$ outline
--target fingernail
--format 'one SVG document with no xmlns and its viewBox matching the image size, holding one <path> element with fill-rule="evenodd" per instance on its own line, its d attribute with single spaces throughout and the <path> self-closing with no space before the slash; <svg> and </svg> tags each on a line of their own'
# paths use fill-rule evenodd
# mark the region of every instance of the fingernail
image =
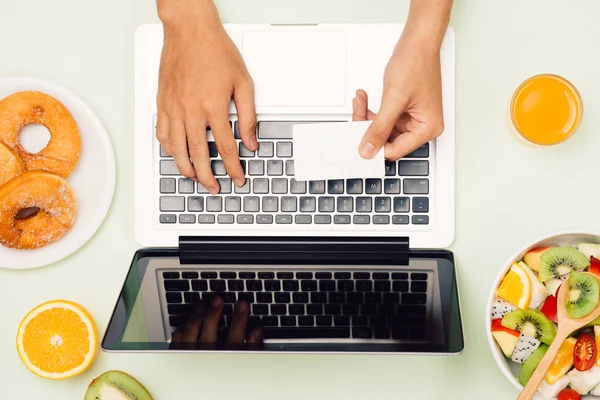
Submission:
<svg viewBox="0 0 600 400">
<path fill-rule="evenodd" d="M 200 182 L 198 178 L 196 177 L 192 177 L 194 178 L 191 178 L 194 182 L 199 183 Z"/>
<path fill-rule="evenodd" d="M 219 308 L 222 303 L 222 299 L 221 298 L 217 296 L 212 301 L 212 307 L 215 308 Z"/>
<path fill-rule="evenodd" d="M 245 184 L 245 181 L 241 179 L 235 179 L 234 182 L 236 186 L 241 187 Z"/>
<path fill-rule="evenodd" d="M 239 305 L 239 311 L 243 313 L 246 313 L 248 309 L 248 304 L 244 302 L 241 302 Z"/>
<path fill-rule="evenodd" d="M 370 158 L 374 155 L 375 149 L 374 145 L 371 143 L 367 141 L 363 141 L 360 146 L 359 151 L 360 155 L 364 158 Z"/>
</svg>

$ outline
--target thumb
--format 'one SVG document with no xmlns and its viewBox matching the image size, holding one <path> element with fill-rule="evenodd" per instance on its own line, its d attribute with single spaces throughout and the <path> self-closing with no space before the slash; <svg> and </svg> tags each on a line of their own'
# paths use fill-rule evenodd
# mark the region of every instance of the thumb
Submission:
<svg viewBox="0 0 600 400">
<path fill-rule="evenodd" d="M 361 142 L 359 149 L 360 157 L 370 159 L 381 149 L 388 139 L 397 121 L 406 107 L 407 100 L 393 102 L 384 100 L 379 111 L 370 125 Z"/>
</svg>

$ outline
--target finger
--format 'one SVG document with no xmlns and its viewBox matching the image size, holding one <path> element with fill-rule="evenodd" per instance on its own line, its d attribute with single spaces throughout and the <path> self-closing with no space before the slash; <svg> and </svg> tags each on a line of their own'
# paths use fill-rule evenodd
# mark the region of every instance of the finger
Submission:
<svg viewBox="0 0 600 400">
<path fill-rule="evenodd" d="M 370 125 L 362 140 L 359 148 L 359 152 L 362 157 L 368 159 L 373 157 L 387 141 L 394 127 L 396 122 L 404 110 L 407 102 L 404 100 L 399 100 L 389 97 L 384 97 L 379 111 Z"/>
<path fill-rule="evenodd" d="M 217 343 L 217 334 L 219 319 L 220 319 L 223 306 L 223 301 L 221 297 L 217 296 L 213 298 L 213 299 L 210 305 L 210 309 L 205 313 L 204 321 L 201 335 L 198 341 L 201 343 Z"/>
<path fill-rule="evenodd" d="M 213 195 L 219 193 L 220 187 L 212 172 L 209 153 L 206 131 L 206 124 L 198 120 L 188 118 L 185 125 L 186 129 L 189 152 L 198 181 Z"/>
<path fill-rule="evenodd" d="M 167 114 L 164 110 L 160 109 L 157 111 L 156 130 L 156 137 L 158 141 L 161 145 L 163 150 L 166 154 L 171 155 L 169 143 L 169 119 Z"/>
<path fill-rule="evenodd" d="M 171 116 L 169 118 L 169 140 L 170 150 L 177 168 L 181 174 L 189 178 L 197 178 L 195 170 L 190 161 L 189 157 L 185 127 L 182 119 Z"/>
<path fill-rule="evenodd" d="M 203 322 L 203 317 L 205 310 L 205 306 L 201 303 L 194 311 L 185 325 L 183 330 L 182 339 L 185 344 L 193 344 L 195 345 L 198 339 Z"/>
<path fill-rule="evenodd" d="M 247 343 L 250 344 L 261 344 L 263 341 L 263 332 L 262 328 L 256 328 L 252 330 L 248 336 Z"/>
<path fill-rule="evenodd" d="M 428 141 L 428 138 L 413 131 L 410 131 L 399 134 L 392 142 L 386 143 L 384 150 L 384 155 L 387 160 L 394 161 L 403 157 L 415 150 Z"/>
<path fill-rule="evenodd" d="M 368 97 L 365 91 L 361 89 L 356 91 L 356 96 L 353 100 L 353 121 L 363 121 L 372 120 L 375 118 L 375 114 L 370 110 L 368 108 Z"/>
<path fill-rule="evenodd" d="M 221 115 L 214 115 L 209 122 L 215 139 L 218 151 L 221 156 L 228 174 L 236 185 L 236 186 L 241 187 L 245 184 L 245 178 L 238 154 L 237 144 L 234 138 L 228 118 L 226 113 Z"/>
<path fill-rule="evenodd" d="M 238 116 L 238 127 L 241 140 L 246 148 L 252 151 L 256 151 L 258 148 L 258 144 L 256 134 L 256 128 L 257 122 L 254 98 L 254 86 L 251 80 L 240 85 L 239 85 L 234 93 L 234 100 Z"/>
<path fill-rule="evenodd" d="M 248 319 L 249 309 L 249 304 L 243 301 L 236 305 L 235 311 L 230 329 L 229 338 L 229 343 L 242 344 L 245 338 L 245 332 Z"/>
<path fill-rule="evenodd" d="M 412 119 L 411 115 L 405 111 L 398 119 L 395 125 L 396 130 L 400 133 L 406 132 L 409 131 L 409 127 L 407 126 Z"/>
</svg>

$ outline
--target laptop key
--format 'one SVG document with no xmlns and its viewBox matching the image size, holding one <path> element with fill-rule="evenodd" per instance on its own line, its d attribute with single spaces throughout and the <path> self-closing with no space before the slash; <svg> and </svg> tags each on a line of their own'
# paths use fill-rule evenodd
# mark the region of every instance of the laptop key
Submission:
<svg viewBox="0 0 600 400">
<path fill-rule="evenodd" d="M 244 197 L 244 212 L 258 212 L 259 210 L 260 198 L 256 196 L 247 196 L 249 197 Z"/>
<path fill-rule="evenodd" d="M 339 280 L 338 283 L 338 291 L 346 292 L 350 292 L 354 291 L 354 281 L 350 280 Z M 348 272 L 348 278 L 350 278 L 350 274 Z M 336 279 L 339 279 L 337 275 L 337 272 L 336 275 Z"/>
<path fill-rule="evenodd" d="M 429 179 L 410 179 L 406 178 L 408 179 L 404 179 L 403 186 L 403 194 L 429 194 Z"/>
<path fill-rule="evenodd" d="M 360 292 L 368 292 L 372 291 L 372 281 L 368 280 L 357 280 L 356 283 L 356 290 Z"/>
<path fill-rule="evenodd" d="M 408 278 L 408 273 L 392 273 L 392 279 L 405 280 L 409 279 Z"/>
<path fill-rule="evenodd" d="M 194 187 L 194 183 L 195 182 L 190 179 L 186 178 L 179 178 L 178 181 L 178 192 L 181 194 L 190 194 L 194 193 L 195 188 Z"/>
<path fill-rule="evenodd" d="M 287 328 L 279 328 L 265 327 L 263 330 L 263 335 L 264 339 L 319 339 L 323 338 L 330 339 L 335 339 L 350 338 L 350 329 L 346 327 L 331 327 L 321 328 L 309 327 Z"/>
<path fill-rule="evenodd" d="M 326 304 L 324 307 L 324 313 L 327 315 L 341 315 L 341 305 L 339 304 Z"/>
<path fill-rule="evenodd" d="M 158 146 L 160 147 L 160 157 L 171 157 L 171 156 L 167 154 L 164 150 L 162 146 Z"/>
<path fill-rule="evenodd" d="M 260 280 L 256 280 L 252 279 L 254 280 L 247 280 L 246 283 L 246 287 L 248 291 L 262 291 L 262 286 L 263 288 L 262 281 Z"/>
<path fill-rule="evenodd" d="M 375 327 L 374 328 L 374 338 L 377 339 L 389 339 L 390 335 L 390 330 L 388 327 L 384 326 L 377 326 Z"/>
<path fill-rule="evenodd" d="M 285 315 L 287 311 L 287 308 L 285 304 L 271 304 L 270 306 L 272 315 Z"/>
<path fill-rule="evenodd" d="M 374 285 L 374 290 L 377 292 L 389 292 L 391 287 L 390 281 L 388 280 L 375 280 Z"/>
<path fill-rule="evenodd" d="M 370 279 L 371 277 L 370 273 L 368 272 L 354 272 L 353 275 L 354 279 Z"/>
<path fill-rule="evenodd" d="M 206 198 L 206 211 L 211 212 L 221 212 L 222 210 L 222 197 L 218 196 L 210 196 Z"/>
<path fill-rule="evenodd" d="M 349 272 L 335 272 L 334 274 L 334 278 L 337 279 L 350 279 L 351 277 L 351 273 Z"/>
<path fill-rule="evenodd" d="M 264 326 L 267 327 L 277 327 L 279 322 L 277 316 L 264 316 L 262 320 Z"/>
<path fill-rule="evenodd" d="M 299 290 L 299 285 L 298 281 L 294 280 L 283 280 L 282 285 L 283 283 L 283 290 L 289 292 L 294 292 Z M 279 272 L 278 274 L 278 279 L 279 277 Z"/>
<path fill-rule="evenodd" d="M 425 158 L 429 157 L 429 143 L 425 143 L 425 144 L 421 146 L 415 150 L 411 153 L 405 156 L 405 158 Z"/>
<path fill-rule="evenodd" d="M 324 194 L 325 192 L 325 181 L 309 181 L 309 193 L 312 194 Z"/>
<path fill-rule="evenodd" d="M 302 327 L 303 326 L 314 326 L 315 322 L 314 321 L 314 317 L 312 316 L 299 316 L 298 319 L 298 325 Z"/>
<path fill-rule="evenodd" d="M 294 176 L 295 174 L 295 170 L 294 161 L 292 160 L 286 160 L 285 164 L 286 166 L 286 175 L 289 176 Z"/>
<path fill-rule="evenodd" d="M 234 215 L 232 214 L 221 214 L 217 216 L 217 222 L 220 224 L 233 224 L 234 222 Z"/>
<path fill-rule="evenodd" d="M 237 217 L 237 223 L 240 224 L 252 224 L 254 221 L 254 216 L 249 214 L 238 214 Z"/>
<path fill-rule="evenodd" d="M 314 223 L 317 224 L 331 224 L 331 216 L 329 215 L 315 215 L 314 218 Z"/>
<path fill-rule="evenodd" d="M 287 194 L 288 190 L 288 180 L 284 178 L 274 178 L 271 182 L 272 188 L 272 190 L 271 188 L 273 194 Z"/>
<path fill-rule="evenodd" d="M 402 303 L 405 304 L 426 304 L 426 295 L 421 293 L 403 293 L 402 296 Z"/>
<path fill-rule="evenodd" d="M 385 175 L 388 176 L 395 176 L 396 174 L 396 162 L 392 161 L 385 161 Z"/>
<path fill-rule="evenodd" d="M 256 176 L 256 175 L 260 176 L 264 175 L 264 161 L 262 160 L 250 160 L 248 163 L 248 174 L 251 176 Z"/>
<path fill-rule="evenodd" d="M 429 199 L 426 197 L 416 197 L 414 198 L 413 199 L 413 211 L 415 212 L 422 213 L 420 212 L 425 213 L 429 211 Z"/>
<path fill-rule="evenodd" d="M 296 212 L 297 210 L 297 198 L 295 197 L 289 197 L 285 196 L 281 198 L 281 211 L 284 212 Z"/>
<path fill-rule="evenodd" d="M 429 176 L 429 162 L 426 160 L 399 160 L 399 168 L 398 174 L 401 176 Z"/>
<path fill-rule="evenodd" d="M 259 303 L 271 303 L 273 302 L 272 293 L 264 292 L 260 292 L 256 293 L 256 301 Z"/>
<path fill-rule="evenodd" d="M 310 215 L 296 215 L 295 218 L 295 223 L 298 224 L 311 224 L 312 222 L 312 216 Z"/>
<path fill-rule="evenodd" d="M 335 326 L 349 326 L 350 324 L 350 318 L 347 316 L 334 316 L 333 318 L 333 322 Z"/>
<path fill-rule="evenodd" d="M 185 197 L 165 196 L 160 196 L 160 211 L 182 212 L 185 211 Z"/>
<path fill-rule="evenodd" d="M 259 224 L 272 224 L 273 222 L 273 216 L 271 215 L 257 215 L 256 218 L 256 223 Z"/>
<path fill-rule="evenodd" d="M 362 316 L 354 315 L 351 320 L 352 320 L 352 325 L 355 326 L 368 326 L 368 319 L 366 316 Z"/>
<path fill-rule="evenodd" d="M 281 215 L 276 215 L 276 223 L 279 224 L 291 224 L 292 222 L 292 216 L 290 215 L 283 215 L 279 214 Z"/>
<path fill-rule="evenodd" d="M 241 187 L 235 186 L 234 188 L 234 192 L 237 194 L 249 194 L 251 190 L 251 179 L 246 179 L 244 185 Z"/>
<path fill-rule="evenodd" d="M 366 189 L 366 193 L 369 194 L 381 194 L 382 190 L 381 185 L 382 187 L 382 184 L 381 179 L 366 179 L 365 183 Z"/>
<path fill-rule="evenodd" d="M 182 316 L 169 316 L 169 323 L 171 327 L 179 327 L 186 323 L 186 318 Z"/>
<path fill-rule="evenodd" d="M 199 293 L 195 292 L 185 292 L 184 295 L 185 302 L 189 304 L 196 304 L 200 302 L 200 297 Z"/>
<path fill-rule="evenodd" d="M 269 312 L 268 307 L 269 309 L 268 305 L 264 304 L 253 304 L 252 307 L 252 313 L 255 315 L 268 315 Z"/>
<path fill-rule="evenodd" d="M 218 151 L 216 143 L 213 141 L 208 141 L 209 157 L 212 158 L 216 158 L 218 155 Z"/>
<path fill-rule="evenodd" d="M 303 280 L 302 279 L 301 284 L 302 291 L 306 292 L 311 291 L 316 291 L 317 289 L 317 281 L 315 280 Z"/>
<path fill-rule="evenodd" d="M 254 157 L 255 153 L 255 152 L 248 149 L 246 147 L 241 141 L 239 144 L 239 157 L 244 158 L 250 158 Z"/>
<path fill-rule="evenodd" d="M 296 274 L 296 278 L 299 279 L 312 279 L 313 277 L 313 273 L 311 272 L 297 272 Z"/>
<path fill-rule="evenodd" d="M 334 197 L 324 196 L 320 196 L 318 199 L 318 208 L 319 212 L 334 212 L 335 205 L 335 201 Z"/>
<path fill-rule="evenodd" d="M 292 146 L 292 142 L 277 142 L 276 147 L 276 153 L 277 157 L 284 158 L 288 158 L 292 157 L 293 153 Z"/>
<path fill-rule="evenodd" d="M 337 211 L 340 212 L 348 212 L 348 213 L 353 211 L 353 198 L 351 197 L 338 197 L 337 200 Z"/>
<path fill-rule="evenodd" d="M 414 280 L 427 280 L 427 273 L 412 273 L 411 275 L 411 279 Z"/>
<path fill-rule="evenodd" d="M 265 158 L 269 158 L 274 156 L 274 143 L 272 142 L 259 142 L 258 155 L 258 157 Z"/>
<path fill-rule="evenodd" d="M 388 213 L 391 212 L 391 198 L 389 197 L 376 197 L 375 200 L 375 211 L 379 213 L 380 212 L 384 212 Z"/>
<path fill-rule="evenodd" d="M 334 292 L 330 292 L 329 295 L 329 302 L 335 304 L 343 304 L 345 301 L 345 295 L 344 293 Z"/>
<path fill-rule="evenodd" d="M 277 272 L 276 276 L 277 276 L 278 279 L 293 279 L 294 277 L 294 273 L 292 272 Z"/>
<path fill-rule="evenodd" d="M 412 224 L 417 225 L 427 225 L 429 222 L 429 217 L 426 215 L 413 215 L 412 218 Z"/>
<path fill-rule="evenodd" d="M 228 290 L 231 291 L 243 291 L 244 289 L 244 281 L 242 280 L 238 280 L 232 279 L 234 280 L 228 280 L 227 284 L 228 286 Z M 221 273 L 221 278 L 225 278 L 222 275 Z"/>
<path fill-rule="evenodd" d="M 411 292 L 417 293 L 423 293 L 427 292 L 427 281 L 414 281 L 412 282 L 411 283 Z"/>
<path fill-rule="evenodd" d="M 253 180 L 253 193 L 258 194 L 268 194 L 269 192 L 269 180 L 265 178 L 257 178 Z"/>
<path fill-rule="evenodd" d="M 211 167 L 214 175 L 217 176 L 223 176 L 227 174 L 226 171 L 224 164 L 222 160 L 215 160 L 211 161 Z"/>
<path fill-rule="evenodd" d="M 260 121 L 258 124 L 258 139 L 293 139 L 293 126 L 300 124 L 315 123 L 308 121 Z"/>
<path fill-rule="evenodd" d="M 288 306 L 289 314 L 292 315 L 304 315 L 305 313 L 305 308 L 304 304 L 291 304 Z M 289 296 L 289 293 L 282 293 L 284 294 Z"/>
<path fill-rule="evenodd" d="M 268 160 L 267 163 L 267 175 L 272 176 L 279 176 L 283 175 L 283 161 L 279 160 Z"/>
<path fill-rule="evenodd" d="M 409 285 L 407 281 L 393 281 L 393 291 L 396 292 L 408 292 Z"/>
<path fill-rule="evenodd" d="M 316 198 L 314 197 L 308 197 L 304 196 L 299 198 L 300 204 L 300 211 L 303 212 L 315 212 L 316 210 Z"/>
<path fill-rule="evenodd" d="M 356 210 L 357 212 L 366 213 L 370 213 L 372 210 L 372 198 L 370 197 L 357 197 L 356 200 Z"/>
<path fill-rule="evenodd" d="M 208 290 L 208 285 L 207 281 L 203 280 L 192 280 L 192 290 L 200 292 L 204 292 Z"/>
<path fill-rule="evenodd" d="M 312 292 L 310 296 L 311 303 L 316 304 L 323 304 L 327 303 L 327 297 L 326 293 L 320 292 Z"/>
<path fill-rule="evenodd" d="M 372 328 L 366 327 L 357 327 L 352 329 L 352 337 L 358 339 L 364 339 L 371 338 L 372 336 Z"/>
<path fill-rule="evenodd" d="M 254 293 L 250 292 L 242 292 L 238 293 L 238 301 L 244 301 L 250 304 L 255 302 L 254 301 L 255 297 L 254 298 Z"/>
<path fill-rule="evenodd" d="M 237 212 L 241 211 L 241 197 L 237 196 L 227 196 L 225 199 L 225 211 L 228 212 Z"/>
<path fill-rule="evenodd" d="M 294 179 L 290 179 L 290 193 L 295 194 L 306 194 L 306 181 L 298 181 Z"/>
<path fill-rule="evenodd" d="M 224 280 L 211 280 L 210 283 L 210 287 L 211 291 L 215 292 L 216 291 L 225 291 L 226 289 L 226 284 Z"/>
<path fill-rule="evenodd" d="M 384 182 L 384 193 L 389 194 L 399 194 L 400 192 L 400 180 L 398 179 L 385 179 Z"/>
<path fill-rule="evenodd" d="M 160 175 L 181 175 L 174 161 L 172 160 L 161 160 L 159 165 Z"/>
<path fill-rule="evenodd" d="M 252 271 L 241 271 L 243 272 L 239 272 L 239 275 L 240 279 L 253 279 L 256 277 L 256 273 Z"/>
<path fill-rule="evenodd" d="M 189 197 L 188 198 L 188 211 L 193 212 L 202 212 L 204 209 L 204 198 L 202 197 L 195 196 L 191 196 Z"/>
<path fill-rule="evenodd" d="M 161 178 L 160 181 L 160 193 L 165 194 L 174 194 L 176 191 L 176 182 L 175 178 Z"/>
<path fill-rule="evenodd" d="M 196 221 L 196 216 L 193 214 L 180 214 L 179 217 L 179 223 L 182 224 L 194 224 Z"/>
<path fill-rule="evenodd" d="M 190 314 L 193 310 L 193 305 L 187 304 L 169 304 L 168 307 L 168 313 L 171 315 L 181 315 L 186 316 Z"/>
<path fill-rule="evenodd" d="M 278 292 L 274 293 L 274 299 L 275 303 L 283 303 L 285 304 L 290 303 L 291 299 L 290 294 L 286 292 Z M 292 314 L 291 307 L 290 308 L 290 314 Z"/>
<path fill-rule="evenodd" d="M 163 278 L 166 279 L 179 279 L 180 277 L 180 276 L 179 272 L 175 272 L 165 271 L 167 272 L 163 272 Z"/>
<path fill-rule="evenodd" d="M 336 290 L 336 285 L 334 280 L 320 280 L 319 283 L 319 287 L 321 292 L 325 292 L 334 291 Z"/>
<path fill-rule="evenodd" d="M 370 222 L 370 216 L 368 215 L 354 215 L 353 219 L 353 223 L 356 224 L 369 224 Z"/>
<path fill-rule="evenodd" d="M 365 301 L 366 303 L 377 304 L 381 303 L 381 293 L 377 293 L 374 292 L 370 293 L 365 293 L 365 297 L 364 295 Z"/>
<path fill-rule="evenodd" d="M 373 216 L 373 223 L 376 224 L 389 224 L 389 222 L 390 220 L 388 215 L 377 215 Z"/>
<path fill-rule="evenodd" d="M 344 180 L 329 180 L 328 182 L 327 180 L 328 186 L 328 193 L 331 194 L 343 194 L 344 192 Z"/>
<path fill-rule="evenodd" d="M 348 194 L 362 194 L 363 192 L 363 180 L 361 179 L 348 179 L 346 182 L 346 186 L 347 186 L 346 190 Z"/>
<path fill-rule="evenodd" d="M 164 224 L 171 223 L 176 223 L 177 219 L 177 216 L 174 214 L 161 214 L 160 217 L 160 223 Z"/>
<path fill-rule="evenodd" d="M 358 315 L 359 313 L 359 305 L 357 304 L 344 304 L 342 309 L 344 315 Z"/>
<path fill-rule="evenodd" d="M 177 304 L 182 303 L 182 296 L 180 292 L 167 292 L 166 295 L 166 299 L 167 303 L 172 304 Z"/>
<path fill-rule="evenodd" d="M 208 194 L 209 192 L 209 190 L 202 185 L 203 184 L 197 183 L 197 193 L 200 194 Z"/>
<path fill-rule="evenodd" d="M 410 210 L 410 199 L 407 197 L 394 197 L 394 212 L 397 213 L 409 212 Z"/>
<path fill-rule="evenodd" d="M 311 315 L 319 315 L 323 314 L 323 305 L 319 304 L 310 304 L 306 306 L 306 314 Z"/>
<path fill-rule="evenodd" d="M 281 286 L 280 281 L 276 280 L 265 280 L 264 283 L 264 287 L 265 291 L 270 291 L 272 292 L 281 290 Z"/>
<path fill-rule="evenodd" d="M 292 294 L 292 298 L 294 303 L 304 303 L 304 304 L 308 303 L 308 293 L 300 292 L 296 292 Z"/>
<path fill-rule="evenodd" d="M 383 303 L 388 304 L 398 304 L 400 300 L 400 297 L 398 293 L 383 293 L 382 299 Z M 381 309 L 380 312 L 381 314 Z"/>
<path fill-rule="evenodd" d="M 409 223 L 409 217 L 406 215 L 393 215 L 392 218 L 392 223 L 395 224 L 401 224 L 405 225 Z"/>
<path fill-rule="evenodd" d="M 166 291 L 189 291 L 190 285 L 189 286 L 189 281 L 185 280 L 165 280 L 164 283 L 164 287 Z"/>
<path fill-rule="evenodd" d="M 217 181 L 220 187 L 220 189 L 219 193 L 224 194 L 230 194 L 232 191 L 232 183 L 231 179 L 227 178 L 218 178 Z"/>
<path fill-rule="evenodd" d="M 267 196 L 262 198 L 262 211 L 265 212 L 277 212 L 278 210 L 278 198 L 273 196 Z"/>
</svg>

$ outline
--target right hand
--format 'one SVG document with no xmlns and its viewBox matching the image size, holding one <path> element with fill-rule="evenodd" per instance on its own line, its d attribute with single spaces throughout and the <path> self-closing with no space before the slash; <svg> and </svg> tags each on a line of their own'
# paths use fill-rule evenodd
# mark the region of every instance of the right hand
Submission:
<svg viewBox="0 0 600 400">
<path fill-rule="evenodd" d="M 237 146 L 229 121 L 229 107 L 232 97 L 236 106 L 241 140 L 248 150 L 256 151 L 258 147 L 256 135 L 256 118 L 254 100 L 254 85 L 239 51 L 224 29 L 212 2 L 171 2 L 159 11 L 164 29 L 164 41 L 160 64 L 157 103 L 157 123 L 156 136 L 166 153 L 172 156 L 181 174 L 200 183 L 213 194 L 219 193 L 220 187 L 212 172 L 205 127 L 210 126 L 226 170 L 236 186 L 240 187 L 245 184 L 245 176 L 239 159 Z"/>
</svg>

